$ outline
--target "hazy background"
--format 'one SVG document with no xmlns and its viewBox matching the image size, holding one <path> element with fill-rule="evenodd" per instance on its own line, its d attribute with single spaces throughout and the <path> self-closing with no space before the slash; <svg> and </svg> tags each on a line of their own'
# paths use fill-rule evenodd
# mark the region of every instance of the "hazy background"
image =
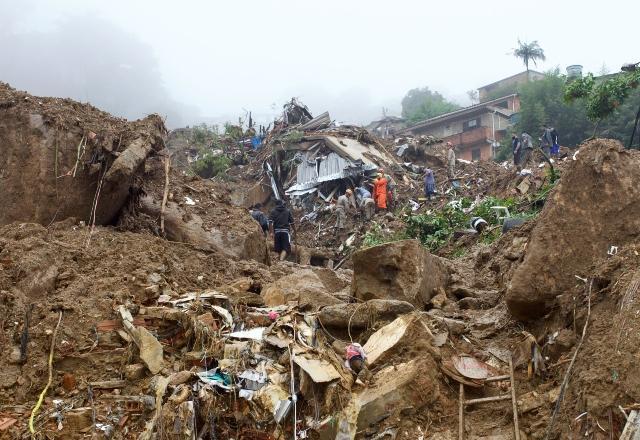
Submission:
<svg viewBox="0 0 640 440">
<path fill-rule="evenodd" d="M 520 61 L 509 54 L 519 39 L 539 41 L 548 61 L 532 68 L 540 71 L 582 63 L 588 72 L 617 71 L 624 62 L 637 61 L 639 3 L 626 0 L 594 1 L 527 1 L 481 2 L 470 0 L 439 2 L 420 1 L 326 0 L 321 3 L 301 0 L 188 0 L 184 1 L 118 0 L 107 1 L 89 0 L 0 0 L 0 80 L 37 95 L 71 97 L 128 118 L 138 118 L 154 111 L 166 116 L 171 127 L 236 119 L 250 109 L 261 123 L 279 113 L 284 102 L 296 95 L 316 114 L 328 109 L 334 119 L 343 122 L 366 123 L 381 116 L 383 106 L 393 114 L 400 114 L 400 100 L 410 88 L 427 86 L 464 106 L 470 104 L 466 91 L 525 70 Z"/>
</svg>

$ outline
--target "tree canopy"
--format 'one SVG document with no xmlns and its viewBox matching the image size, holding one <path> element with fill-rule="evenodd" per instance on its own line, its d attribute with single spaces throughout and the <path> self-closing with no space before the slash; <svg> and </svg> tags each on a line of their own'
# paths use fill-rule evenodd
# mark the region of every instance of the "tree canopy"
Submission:
<svg viewBox="0 0 640 440">
<path fill-rule="evenodd" d="M 537 66 L 537 60 L 545 61 L 546 59 L 543 49 L 539 45 L 537 41 L 533 41 L 529 43 L 525 42 L 521 42 L 518 38 L 518 47 L 513 50 L 513 55 L 516 57 L 521 59 L 524 64 L 528 73 L 529 69 L 529 62 L 533 62 Z"/>
<path fill-rule="evenodd" d="M 607 96 L 613 100 L 596 105 L 602 98 L 602 90 L 610 90 L 612 86 L 599 86 L 608 80 L 595 78 L 592 84 L 592 76 L 585 76 L 584 81 L 578 80 L 569 81 L 556 69 L 545 74 L 545 78 L 519 85 L 517 91 L 519 93 L 521 106 L 517 121 L 511 131 L 504 139 L 496 160 L 503 160 L 510 155 L 510 141 L 511 133 L 528 132 L 536 142 L 542 131 L 542 125 L 546 123 L 556 128 L 561 145 L 569 147 L 577 146 L 585 140 L 595 135 L 612 138 L 625 142 L 629 139 L 633 129 L 637 110 L 640 105 L 640 88 L 627 90 L 626 99 L 620 100 L 620 91 Z M 631 86 L 634 82 L 628 78 L 619 80 Z M 588 102 L 593 98 L 593 104 Z M 616 95 L 618 99 L 612 99 Z"/>
<path fill-rule="evenodd" d="M 411 89 L 402 100 L 402 116 L 411 122 L 415 122 L 444 114 L 461 108 L 460 106 L 447 100 L 439 93 L 435 91 L 431 91 L 428 87 Z"/>
</svg>

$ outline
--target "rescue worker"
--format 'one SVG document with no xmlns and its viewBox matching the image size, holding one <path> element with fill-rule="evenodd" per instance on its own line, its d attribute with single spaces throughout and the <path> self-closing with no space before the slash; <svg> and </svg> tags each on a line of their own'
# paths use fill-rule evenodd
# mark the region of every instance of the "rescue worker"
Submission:
<svg viewBox="0 0 640 440">
<path fill-rule="evenodd" d="M 290 210 L 287 208 L 282 200 L 276 200 L 276 206 L 271 212 L 269 216 L 269 223 L 270 231 L 274 239 L 274 251 L 279 254 L 280 261 L 283 261 L 287 255 L 291 253 L 291 246 L 290 229 L 295 233 L 295 227 L 293 217 Z"/>
<path fill-rule="evenodd" d="M 374 187 L 374 195 L 373 193 L 375 203 L 378 210 L 387 210 L 387 186 L 388 182 L 383 173 L 379 172 L 376 178 L 373 183 Z"/>
<path fill-rule="evenodd" d="M 353 194 L 351 189 L 347 189 L 344 195 L 339 196 L 336 205 L 336 212 L 337 216 L 335 228 L 342 231 L 345 227 L 346 217 L 347 212 L 351 212 L 352 211 L 351 207 L 355 208 L 355 202 L 353 199 L 352 194 Z"/>
<path fill-rule="evenodd" d="M 371 193 L 363 186 L 355 188 L 356 198 L 357 202 L 360 209 L 363 213 L 366 220 L 370 220 L 373 216 L 375 212 L 375 202 L 372 197 Z"/>
<path fill-rule="evenodd" d="M 267 217 L 261 210 L 262 204 L 258 203 L 250 208 L 250 213 L 253 219 L 257 221 L 260 225 L 262 229 L 265 236 L 266 237 L 268 233 L 269 229 L 269 221 Z"/>
<path fill-rule="evenodd" d="M 451 142 L 447 142 L 446 145 L 448 149 L 447 152 L 448 175 L 449 179 L 453 179 L 455 175 L 455 171 L 456 157 L 453 144 Z"/>
<path fill-rule="evenodd" d="M 396 195 L 395 191 L 396 187 L 394 179 L 390 175 L 385 173 L 383 168 L 379 168 L 379 173 L 382 173 L 387 181 L 387 204 L 388 208 L 392 209 L 396 199 Z"/>
</svg>

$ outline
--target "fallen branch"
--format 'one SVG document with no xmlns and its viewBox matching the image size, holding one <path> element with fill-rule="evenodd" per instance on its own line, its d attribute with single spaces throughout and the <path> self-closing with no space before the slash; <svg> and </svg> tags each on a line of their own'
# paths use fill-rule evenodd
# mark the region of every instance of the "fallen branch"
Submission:
<svg viewBox="0 0 640 440">
<path fill-rule="evenodd" d="M 591 311 L 591 295 L 593 280 L 590 280 L 588 287 L 588 293 L 587 297 L 588 301 L 588 305 L 587 316 L 583 328 L 580 341 L 577 345 L 569 366 L 566 372 L 561 386 L 559 395 L 548 427 L 545 436 L 545 440 L 551 439 L 551 433 L 562 404 L 565 392 L 568 385 L 571 373 L 577 357 L 577 355 L 584 341 L 589 322 Z"/>
<path fill-rule="evenodd" d="M 35 434 L 34 424 L 34 419 L 38 412 L 41 406 L 45 396 L 48 390 L 51 385 L 53 376 L 53 356 L 55 348 L 55 344 L 58 330 L 60 326 L 62 319 L 63 313 L 61 309 L 59 312 L 59 318 L 56 326 L 53 333 L 48 362 L 48 381 L 45 387 L 42 391 L 37 402 L 32 411 L 29 421 L 29 429 L 31 434 Z"/>
</svg>

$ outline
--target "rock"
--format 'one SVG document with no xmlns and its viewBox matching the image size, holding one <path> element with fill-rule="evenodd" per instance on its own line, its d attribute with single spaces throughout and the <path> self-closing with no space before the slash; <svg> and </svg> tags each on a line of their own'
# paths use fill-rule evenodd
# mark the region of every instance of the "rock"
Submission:
<svg viewBox="0 0 640 440">
<path fill-rule="evenodd" d="M 286 304 L 290 302 L 297 302 L 302 309 L 311 310 L 315 311 L 324 306 L 338 304 L 343 302 L 329 294 L 338 286 L 332 286 L 330 281 L 323 281 L 313 269 L 302 269 L 280 278 L 275 283 L 271 284 L 262 290 L 261 294 L 267 306 L 272 307 Z"/>
<path fill-rule="evenodd" d="M 373 247 L 356 252 L 353 256 L 354 273 L 352 287 L 352 291 L 355 297 L 361 300 L 380 299 L 390 299 L 407 301 L 419 308 L 423 308 L 437 292 L 437 289 L 445 287 L 448 280 L 448 271 L 438 258 L 432 255 L 416 240 L 403 240 Z"/>
<path fill-rule="evenodd" d="M 152 373 L 155 374 L 159 373 L 163 367 L 163 348 L 159 341 L 144 327 L 137 327 L 136 329 L 138 333 L 136 340 L 138 345 L 141 359 Z"/>
<path fill-rule="evenodd" d="M 386 363 L 390 359 L 395 356 L 409 358 L 408 352 L 421 352 L 428 351 L 435 352 L 435 349 L 430 345 L 433 337 L 425 323 L 421 321 L 423 319 L 417 312 L 405 315 L 399 317 L 389 324 L 383 327 L 371 335 L 363 347 L 367 357 L 367 366 L 372 367 Z"/>
<path fill-rule="evenodd" d="M 533 391 L 522 395 L 518 397 L 518 409 L 521 414 L 523 414 L 543 406 L 549 406 L 557 401 L 560 391 L 560 387 L 556 387 L 545 393 L 540 393 Z"/>
<path fill-rule="evenodd" d="M 329 306 L 322 308 L 318 316 L 324 326 L 329 327 L 344 329 L 350 324 L 352 329 L 361 329 L 366 328 L 370 325 L 371 321 L 392 321 L 399 315 L 408 313 L 416 309 L 413 305 L 405 301 L 379 299 L 375 299 L 358 304 L 354 303 Z"/>
<path fill-rule="evenodd" d="M 183 384 L 187 382 L 194 377 L 194 373 L 190 371 L 185 370 L 178 372 L 174 373 L 169 376 L 169 385 L 175 386 Z"/>
<path fill-rule="evenodd" d="M 71 409 L 64 414 L 63 428 L 62 433 L 66 434 L 75 433 L 80 433 L 80 432 L 90 428 L 93 424 L 92 419 L 92 414 L 93 412 L 91 407 L 83 407 L 79 408 L 75 408 Z"/>
<path fill-rule="evenodd" d="M 448 300 L 445 293 L 444 292 L 440 292 L 432 298 L 430 302 L 433 306 L 434 308 L 438 309 L 442 309 Z"/>
<path fill-rule="evenodd" d="M 139 363 L 134 364 L 129 364 L 124 367 L 124 375 L 127 380 L 132 381 L 136 381 L 141 379 L 145 377 L 146 373 L 146 365 Z"/>
<path fill-rule="evenodd" d="M 428 356 L 424 356 L 405 363 L 385 368 L 379 371 L 374 377 L 372 386 L 365 388 L 354 393 L 350 402 L 340 416 L 338 424 L 341 434 L 349 433 L 353 439 L 357 431 L 361 431 L 387 417 L 399 418 L 401 410 L 412 406 L 416 412 L 439 399 L 438 368 L 436 362 Z"/>
<path fill-rule="evenodd" d="M 214 331 L 218 330 L 218 326 L 211 312 L 207 312 L 205 313 L 197 316 L 197 320 L 204 325 Z"/>
<path fill-rule="evenodd" d="M 569 168 L 564 172 L 561 180 L 547 201 L 532 230 L 523 261 L 515 270 L 507 289 L 506 300 L 509 310 L 514 317 L 521 320 L 533 320 L 545 315 L 555 305 L 557 296 L 573 288 L 576 282 L 575 275 L 585 275 L 598 260 L 606 257 L 610 245 L 621 247 L 637 241 L 637 232 L 640 228 L 640 188 L 637 171 L 640 166 L 640 156 L 624 148 L 619 142 L 605 139 L 595 139 L 584 144 Z"/>
<path fill-rule="evenodd" d="M 251 278 L 247 277 L 243 277 L 235 280 L 229 284 L 229 286 L 238 289 L 239 291 L 246 292 L 250 291 L 253 285 L 253 281 Z"/>
</svg>

